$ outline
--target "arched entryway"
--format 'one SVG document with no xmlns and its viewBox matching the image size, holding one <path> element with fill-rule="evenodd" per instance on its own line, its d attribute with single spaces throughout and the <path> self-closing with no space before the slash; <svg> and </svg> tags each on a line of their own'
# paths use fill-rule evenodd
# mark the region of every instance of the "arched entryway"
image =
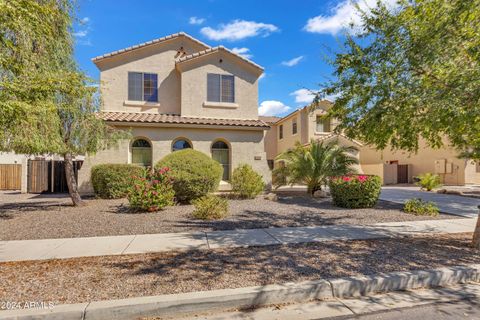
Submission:
<svg viewBox="0 0 480 320">
<path fill-rule="evenodd" d="M 231 164 L 230 153 L 230 148 L 226 141 L 218 140 L 212 144 L 211 148 L 212 158 L 217 161 L 222 165 L 223 169 L 223 171 L 222 180 L 227 181 L 231 180 L 230 179 L 230 168 Z"/>
</svg>

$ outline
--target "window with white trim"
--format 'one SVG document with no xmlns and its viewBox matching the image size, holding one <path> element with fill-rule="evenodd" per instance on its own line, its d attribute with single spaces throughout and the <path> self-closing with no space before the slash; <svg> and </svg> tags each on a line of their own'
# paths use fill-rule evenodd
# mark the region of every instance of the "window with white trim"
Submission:
<svg viewBox="0 0 480 320">
<path fill-rule="evenodd" d="M 207 102 L 220 102 L 235 103 L 235 79 L 233 75 L 224 75 L 208 73 L 207 76 Z"/>
<path fill-rule="evenodd" d="M 135 101 L 158 102 L 158 78 L 157 74 L 150 73 L 132 72 L 128 72 L 128 100 Z"/>
</svg>

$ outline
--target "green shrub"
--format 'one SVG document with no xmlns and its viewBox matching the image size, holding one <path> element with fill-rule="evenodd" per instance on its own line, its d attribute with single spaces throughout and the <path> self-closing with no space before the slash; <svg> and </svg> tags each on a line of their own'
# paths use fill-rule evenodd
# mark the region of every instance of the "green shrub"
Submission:
<svg viewBox="0 0 480 320">
<path fill-rule="evenodd" d="M 228 212 L 228 203 L 226 199 L 210 194 L 197 199 L 192 202 L 195 208 L 193 215 L 195 218 L 205 220 L 216 220 L 221 219 L 227 216 Z"/>
<path fill-rule="evenodd" d="M 201 197 L 209 193 L 217 190 L 220 182 L 223 171 L 222 167 L 218 162 L 201 152 L 190 149 L 183 149 L 185 150 L 176 151 L 166 156 L 156 164 L 156 168 L 167 167 L 171 169 L 171 175 L 174 181 L 173 184 L 177 201 L 182 202 L 188 202 Z"/>
<path fill-rule="evenodd" d="M 150 172 L 145 175 L 147 176 L 139 176 L 134 178 L 134 182 L 130 188 L 127 197 L 131 208 L 138 210 L 151 212 L 160 210 L 167 206 L 174 204 L 174 192 L 171 178 L 169 175 L 169 168 L 161 168 L 152 173 Z"/>
<path fill-rule="evenodd" d="M 348 175 L 350 176 L 334 177 L 329 180 L 330 191 L 334 205 L 346 208 L 367 208 L 375 206 L 379 197 L 381 189 L 381 181 L 378 176 L 370 175 Z"/>
<path fill-rule="evenodd" d="M 245 198 L 254 198 L 264 190 L 265 186 L 262 176 L 253 170 L 251 166 L 247 164 L 242 164 L 233 171 L 231 183 L 233 192 L 240 197 Z"/>
<path fill-rule="evenodd" d="M 95 194 L 100 198 L 111 199 L 126 197 L 129 187 L 133 184 L 133 176 L 140 176 L 144 175 L 144 168 L 130 164 L 102 164 L 94 166 L 91 170 L 91 180 Z"/>
<path fill-rule="evenodd" d="M 404 211 L 408 213 L 411 213 L 415 215 L 419 215 L 436 216 L 439 214 L 439 209 L 436 205 L 435 203 L 431 202 L 424 201 L 420 199 L 416 198 L 409 200 L 405 202 L 404 207 Z"/>
<path fill-rule="evenodd" d="M 440 176 L 435 174 L 430 173 L 427 173 L 420 175 L 417 178 L 420 180 L 415 184 L 421 187 L 421 189 L 428 190 L 426 191 L 431 191 L 442 186 L 440 179 Z"/>
</svg>

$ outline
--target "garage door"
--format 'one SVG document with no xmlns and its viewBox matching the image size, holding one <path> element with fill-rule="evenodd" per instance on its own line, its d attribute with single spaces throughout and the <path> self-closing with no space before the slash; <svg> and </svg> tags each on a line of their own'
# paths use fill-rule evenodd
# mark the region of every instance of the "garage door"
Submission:
<svg viewBox="0 0 480 320">
<path fill-rule="evenodd" d="M 22 169 L 20 164 L 0 164 L 0 190 L 21 190 L 21 175 Z"/>
</svg>

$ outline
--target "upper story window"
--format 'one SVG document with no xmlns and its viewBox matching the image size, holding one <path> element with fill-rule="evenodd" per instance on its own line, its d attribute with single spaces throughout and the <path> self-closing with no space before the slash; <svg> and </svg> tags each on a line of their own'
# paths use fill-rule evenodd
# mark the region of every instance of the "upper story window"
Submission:
<svg viewBox="0 0 480 320">
<path fill-rule="evenodd" d="M 297 120 L 296 118 L 292 120 L 292 133 L 293 135 L 297 134 L 298 130 L 297 125 Z"/>
<path fill-rule="evenodd" d="M 207 73 L 207 101 L 212 102 L 222 102 L 235 103 L 235 91 L 234 80 L 235 80 L 233 75 L 225 75 Z"/>
<path fill-rule="evenodd" d="M 280 125 L 279 128 L 279 139 L 283 139 L 283 125 Z"/>
<path fill-rule="evenodd" d="M 317 116 L 316 119 L 316 132 L 329 132 L 331 131 L 330 120 L 329 118 L 325 118 L 321 116 Z"/>
<path fill-rule="evenodd" d="M 135 101 L 158 102 L 158 78 L 157 74 L 134 72 L 128 72 L 128 100 Z"/>
</svg>

